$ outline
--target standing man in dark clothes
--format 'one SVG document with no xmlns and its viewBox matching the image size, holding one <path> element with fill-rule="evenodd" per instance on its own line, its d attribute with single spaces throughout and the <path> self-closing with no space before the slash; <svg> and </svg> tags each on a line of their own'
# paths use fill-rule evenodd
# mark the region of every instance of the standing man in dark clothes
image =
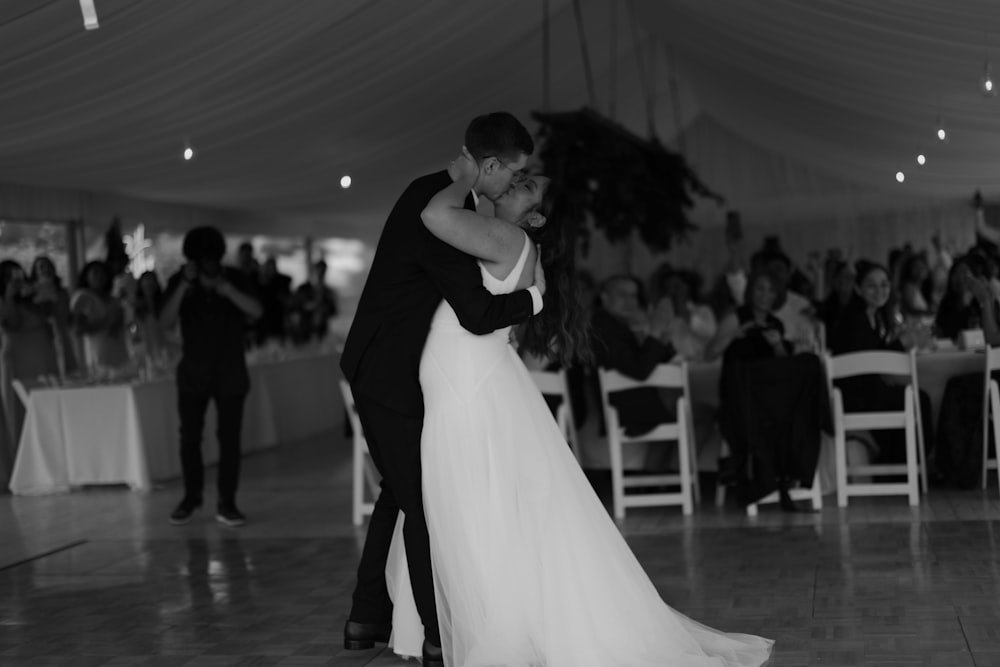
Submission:
<svg viewBox="0 0 1000 667">
<path fill-rule="evenodd" d="M 187 524 L 202 503 L 204 470 L 201 447 L 205 416 L 210 400 L 216 405 L 219 453 L 216 520 L 226 525 L 241 526 L 247 521 L 236 505 L 241 453 L 241 434 L 244 402 L 250 387 L 244 352 L 246 320 L 259 318 L 262 310 L 253 287 L 239 270 L 222 266 L 221 261 L 226 251 L 224 236 L 214 227 L 198 227 L 188 232 L 182 245 L 187 264 L 169 279 L 160 320 L 164 328 L 172 328 L 179 317 L 183 342 L 182 357 L 176 372 L 180 426 L 180 453 L 186 494 L 169 518 L 174 525 Z"/>
</svg>

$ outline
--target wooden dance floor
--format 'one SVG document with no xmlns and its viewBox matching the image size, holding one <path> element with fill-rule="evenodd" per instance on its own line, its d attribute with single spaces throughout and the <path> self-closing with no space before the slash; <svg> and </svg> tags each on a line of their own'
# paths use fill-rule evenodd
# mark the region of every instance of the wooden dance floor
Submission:
<svg viewBox="0 0 1000 667">
<path fill-rule="evenodd" d="M 204 511 L 187 527 L 171 527 L 165 519 L 181 493 L 176 482 L 145 496 L 108 486 L 56 497 L 0 497 L 0 666 L 64 665 L 83 667 L 102 665 L 198 666 L 333 665 L 383 667 L 406 664 L 381 648 L 359 652 L 343 652 L 340 643 L 363 533 L 350 525 L 350 443 L 339 433 L 257 454 L 245 459 L 239 503 L 251 522 L 242 529 L 224 528 Z M 820 515 L 785 515 L 768 506 L 752 521 L 734 507 L 717 509 L 709 502 L 687 520 L 675 508 L 632 511 L 622 530 L 667 602 L 695 619 L 721 629 L 765 635 L 778 640 L 772 666 L 906 665 L 1000 667 L 1000 499 L 994 481 L 988 493 L 933 490 L 920 508 L 910 510 L 903 499 L 857 499 L 847 511 L 829 507 Z M 211 485 L 206 500 L 215 502 Z"/>
</svg>

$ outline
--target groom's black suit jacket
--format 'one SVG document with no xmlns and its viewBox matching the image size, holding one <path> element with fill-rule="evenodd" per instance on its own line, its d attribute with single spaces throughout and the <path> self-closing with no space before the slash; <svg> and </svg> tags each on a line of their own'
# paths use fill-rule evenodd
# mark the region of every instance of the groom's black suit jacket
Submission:
<svg viewBox="0 0 1000 667">
<path fill-rule="evenodd" d="M 526 289 L 507 295 L 491 295 L 483 285 L 481 272 L 475 259 L 437 239 L 425 227 L 420 216 L 430 199 L 453 182 L 446 171 L 441 171 L 415 180 L 408 186 L 391 211 L 381 235 L 366 284 L 341 356 L 341 367 L 354 392 L 363 395 L 405 415 L 423 417 L 423 398 L 419 383 L 419 363 L 432 318 L 443 297 L 450 303 L 463 327 L 475 334 L 484 334 L 525 320 L 533 314 L 533 299 Z M 466 201 L 466 208 L 473 209 L 471 195 Z"/>
</svg>

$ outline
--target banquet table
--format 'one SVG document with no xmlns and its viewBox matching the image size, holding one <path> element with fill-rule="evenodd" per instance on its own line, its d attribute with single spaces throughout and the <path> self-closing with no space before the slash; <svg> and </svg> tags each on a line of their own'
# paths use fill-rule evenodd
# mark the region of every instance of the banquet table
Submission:
<svg viewBox="0 0 1000 667">
<path fill-rule="evenodd" d="M 68 492 L 84 485 L 125 484 L 135 491 L 151 491 L 153 483 L 181 475 L 178 447 L 179 424 L 174 378 L 120 384 L 31 388 L 28 394 L 27 413 L 10 484 L 13 494 L 30 495 Z M 339 354 L 316 353 L 275 360 L 258 361 L 249 365 L 251 388 L 244 410 L 242 449 L 245 453 L 289 443 L 332 430 L 341 423 L 342 407 L 339 391 Z M 206 465 L 218 460 L 218 447 L 215 435 L 215 415 L 213 406 L 206 416 L 203 450 Z"/>
<path fill-rule="evenodd" d="M 926 392 L 932 406 L 933 424 L 937 427 L 941 403 L 948 380 L 953 377 L 969 374 L 983 374 L 985 370 L 985 358 L 982 351 L 970 350 L 949 349 L 917 353 L 918 384 L 921 390 Z"/>
</svg>

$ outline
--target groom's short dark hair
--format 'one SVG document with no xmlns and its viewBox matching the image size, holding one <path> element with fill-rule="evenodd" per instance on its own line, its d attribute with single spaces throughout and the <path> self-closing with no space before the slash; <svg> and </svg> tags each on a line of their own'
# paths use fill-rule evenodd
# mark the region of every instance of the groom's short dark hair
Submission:
<svg viewBox="0 0 1000 667">
<path fill-rule="evenodd" d="M 529 132 L 512 114 L 505 112 L 495 112 L 476 117 L 470 122 L 465 135 L 465 146 L 477 161 L 490 156 L 512 160 L 517 159 L 521 153 L 531 156 L 534 149 L 534 143 Z"/>
</svg>

